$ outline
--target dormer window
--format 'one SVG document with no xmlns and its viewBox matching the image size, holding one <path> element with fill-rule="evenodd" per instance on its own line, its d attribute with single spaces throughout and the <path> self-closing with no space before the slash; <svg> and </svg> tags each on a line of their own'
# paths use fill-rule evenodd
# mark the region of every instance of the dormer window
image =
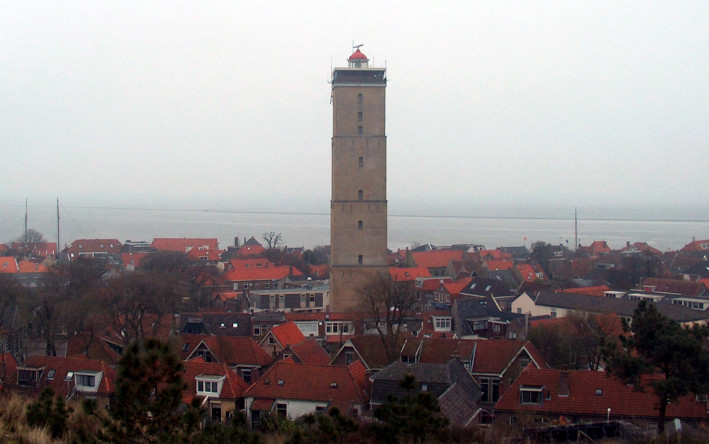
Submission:
<svg viewBox="0 0 709 444">
<path fill-rule="evenodd" d="M 435 316 L 434 318 L 433 316 L 434 326 L 434 330 L 437 331 L 450 331 L 451 329 L 451 322 L 452 318 L 450 317 L 443 317 Z"/>
<path fill-rule="evenodd" d="M 208 397 L 218 397 L 221 391 L 225 377 L 221 375 L 207 375 L 201 374 L 195 378 L 197 389 L 197 395 Z"/>
<path fill-rule="evenodd" d="M 541 405 L 543 387 L 539 386 L 522 386 L 520 389 L 520 404 L 524 404 L 531 405 L 529 404 L 537 405 Z"/>
<path fill-rule="evenodd" d="M 22 367 L 18 367 L 17 372 L 17 379 L 18 385 L 23 386 L 36 386 L 40 379 L 44 368 Z"/>
<path fill-rule="evenodd" d="M 102 377 L 102 372 L 94 371 L 78 371 L 74 373 L 74 377 L 75 387 L 77 391 L 84 392 L 96 392 L 101 381 Z"/>
</svg>

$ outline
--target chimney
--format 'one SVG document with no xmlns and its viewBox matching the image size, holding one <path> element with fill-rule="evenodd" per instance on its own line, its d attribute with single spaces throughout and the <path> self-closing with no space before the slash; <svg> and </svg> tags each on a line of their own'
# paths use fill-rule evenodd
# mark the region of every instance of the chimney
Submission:
<svg viewBox="0 0 709 444">
<path fill-rule="evenodd" d="M 237 247 L 239 247 L 239 238 L 237 235 L 234 239 L 234 245 Z"/>
<path fill-rule="evenodd" d="M 558 393 L 560 397 L 569 397 L 569 371 L 559 371 L 559 391 Z"/>
</svg>

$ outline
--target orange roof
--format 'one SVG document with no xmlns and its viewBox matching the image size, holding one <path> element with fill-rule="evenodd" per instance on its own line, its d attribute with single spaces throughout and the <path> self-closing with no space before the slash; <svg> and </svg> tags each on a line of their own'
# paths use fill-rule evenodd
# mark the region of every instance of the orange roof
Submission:
<svg viewBox="0 0 709 444">
<path fill-rule="evenodd" d="M 403 268 L 393 267 L 389 267 L 389 273 L 393 280 L 398 281 L 398 282 L 411 281 L 415 280 L 418 277 L 431 277 L 430 271 L 426 268 L 422 267 L 411 267 Z"/>
<path fill-rule="evenodd" d="M 452 296 L 459 296 L 462 289 L 466 287 L 472 281 L 472 277 L 467 277 L 454 282 L 448 282 L 442 283 L 447 292 Z"/>
<path fill-rule="evenodd" d="M 259 256 L 264 255 L 266 250 L 263 246 L 259 245 L 245 245 L 238 249 L 237 255 L 242 258 L 248 257 Z"/>
<path fill-rule="evenodd" d="M 487 260 L 483 263 L 487 269 L 491 271 L 502 270 L 508 270 L 514 268 L 514 261 L 510 259 L 501 259 L 497 260 Z"/>
<path fill-rule="evenodd" d="M 709 250 L 709 238 L 704 240 L 696 240 L 689 243 L 684 246 L 680 251 L 704 251 Z"/>
<path fill-rule="evenodd" d="M 129 252 L 121 254 L 121 259 L 124 267 L 128 267 L 130 265 L 134 266 L 135 268 L 139 268 L 142 262 L 147 256 L 152 254 L 147 252 Z"/>
<path fill-rule="evenodd" d="M 215 358 L 221 363 L 233 366 L 238 364 L 249 365 L 263 366 L 271 362 L 272 358 L 250 337 L 217 335 L 210 335 L 184 334 L 177 337 L 182 345 L 181 349 L 181 356 L 183 360 L 187 359 L 193 356 L 196 348 L 202 343 L 206 346 Z"/>
<path fill-rule="evenodd" d="M 103 361 L 81 357 L 34 356 L 29 356 L 21 366 L 24 367 L 44 367 L 45 369 L 41 376 L 45 381 L 40 381 L 38 385 L 43 385 L 51 386 L 54 390 L 55 394 L 62 397 L 66 396 L 73 385 L 67 384 L 66 380 L 69 372 L 93 371 L 101 371 L 103 374 L 96 393 L 104 395 L 109 395 L 115 392 L 115 387 L 116 371 L 110 366 Z M 54 369 L 54 374 L 49 371 Z"/>
<path fill-rule="evenodd" d="M 0 257 L 0 273 L 14 274 L 19 272 L 19 267 L 15 258 L 10 256 L 6 256 L 4 257 Z"/>
<path fill-rule="evenodd" d="M 519 264 L 514 266 L 522 278 L 525 282 L 533 282 L 537 280 L 537 276 L 535 271 L 533 267 L 529 264 Z"/>
<path fill-rule="evenodd" d="M 218 245 L 218 239 L 214 238 L 155 238 L 152 243 L 153 248 L 159 251 L 175 251 L 185 253 L 189 253 L 192 249 L 203 250 L 219 250 Z"/>
<path fill-rule="evenodd" d="M 417 252 L 412 252 L 411 254 L 417 266 L 428 268 L 440 268 L 447 267 L 450 261 L 459 260 L 463 259 L 465 252 L 462 250 L 431 250 L 433 251 Z"/>
<path fill-rule="evenodd" d="M 19 263 L 18 267 L 19 269 L 19 273 L 47 273 L 48 269 L 46 265 L 26 260 L 24 260 Z"/>
<path fill-rule="evenodd" d="M 296 344 L 306 339 L 300 330 L 294 322 L 287 322 L 271 329 L 270 334 L 271 332 L 281 345 L 282 347 L 286 347 L 290 345 Z"/>
</svg>

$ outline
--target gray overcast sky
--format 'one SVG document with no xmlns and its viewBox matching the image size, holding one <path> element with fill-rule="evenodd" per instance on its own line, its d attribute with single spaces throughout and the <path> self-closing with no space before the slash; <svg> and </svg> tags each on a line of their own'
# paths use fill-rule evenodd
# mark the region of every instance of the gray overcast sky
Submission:
<svg viewBox="0 0 709 444">
<path fill-rule="evenodd" d="M 84 203 L 243 208 L 329 209 L 331 113 L 328 82 L 331 66 L 345 66 L 354 39 L 377 66 L 387 65 L 388 199 L 400 214 L 410 208 L 448 208 L 452 214 L 476 214 L 476 205 L 589 205 L 608 200 L 621 206 L 707 205 L 709 197 L 705 168 L 709 136 L 709 6 L 706 1 L 608 2 L 569 1 L 405 2 L 373 1 L 337 2 L 21 1 L 0 2 L 0 138 L 3 172 L 0 176 L 3 200 L 51 205 L 57 196 L 66 204 Z"/>
</svg>

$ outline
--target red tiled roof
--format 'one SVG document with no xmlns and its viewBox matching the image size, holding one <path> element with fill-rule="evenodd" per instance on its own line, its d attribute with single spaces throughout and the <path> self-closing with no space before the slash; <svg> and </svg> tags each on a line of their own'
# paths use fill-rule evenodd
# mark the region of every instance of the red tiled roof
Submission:
<svg viewBox="0 0 709 444">
<path fill-rule="evenodd" d="M 393 267 L 389 267 L 389 273 L 393 280 L 400 282 L 412 281 L 419 277 L 430 277 L 431 275 L 428 269 L 424 267 L 409 267 L 403 268 Z"/>
<path fill-rule="evenodd" d="M 283 348 L 291 345 L 296 344 L 306 339 L 294 322 L 287 322 L 271 329 L 270 331 Z"/>
<path fill-rule="evenodd" d="M 244 258 L 240 259 L 230 259 L 229 264 L 233 269 L 237 270 L 253 268 L 260 268 L 273 267 L 275 266 L 272 262 L 265 258 Z"/>
<path fill-rule="evenodd" d="M 311 364 L 328 365 L 330 362 L 330 357 L 326 351 L 313 339 L 306 339 L 290 346 L 291 351 L 304 363 Z"/>
<path fill-rule="evenodd" d="M 542 355 L 530 341 L 525 342 L 506 340 L 477 340 L 471 373 L 488 374 L 502 374 L 507 366 L 511 363 L 518 354 L 525 350 L 539 367 L 547 368 L 546 363 Z"/>
<path fill-rule="evenodd" d="M 0 257 L 0 273 L 15 274 L 19 272 L 19 267 L 15 258 L 11 256 L 7 256 L 3 257 Z"/>
<path fill-rule="evenodd" d="M 428 268 L 440 268 L 447 267 L 450 262 L 463 260 L 465 252 L 462 250 L 431 250 L 433 251 L 417 252 L 412 252 L 411 254 L 417 266 Z"/>
<path fill-rule="evenodd" d="M 221 363 L 232 366 L 241 364 L 248 365 L 264 366 L 271 362 L 272 358 L 250 337 L 217 335 L 210 335 L 185 334 L 178 336 L 182 359 L 185 360 L 194 355 L 195 350 L 202 342 L 207 347 L 217 360 Z"/>
<path fill-rule="evenodd" d="M 195 378 L 200 375 L 226 376 L 219 396 L 220 399 L 239 399 L 250 386 L 240 378 L 227 364 L 221 363 L 209 363 L 200 358 L 197 358 L 192 360 L 183 362 L 185 369 L 183 378 L 187 386 L 183 393 L 183 400 L 188 403 L 196 394 L 196 382 Z"/>
<path fill-rule="evenodd" d="M 637 391 L 631 386 L 622 383 L 604 372 L 594 371 L 568 371 L 568 396 L 560 396 L 559 391 L 561 370 L 552 369 L 538 369 L 527 367 L 503 395 L 495 406 L 495 410 L 514 411 L 527 410 L 556 416 L 561 415 L 582 415 L 606 417 L 610 408 L 610 417 L 634 417 L 657 418 L 659 414 L 657 398 L 650 388 L 646 388 L 644 392 Z M 694 396 L 682 396 L 677 403 L 672 402 L 672 415 L 682 418 L 709 419 L 705 403 L 697 402 Z M 521 386 L 546 387 L 546 394 L 540 405 L 520 405 L 520 390 Z M 645 377 L 646 383 L 650 379 Z"/>
<path fill-rule="evenodd" d="M 628 246 L 627 246 L 618 251 L 622 252 L 635 252 L 633 251 L 645 252 L 653 254 L 660 256 L 662 255 L 661 251 L 648 245 L 647 243 L 643 242 L 636 242 Z"/>
<path fill-rule="evenodd" d="M 483 263 L 487 269 L 491 271 L 504 270 L 508 270 L 514 268 L 514 261 L 510 259 L 501 259 L 497 260 L 487 260 Z"/>
<path fill-rule="evenodd" d="M 152 245 L 153 248 L 159 251 L 173 251 L 187 253 L 194 249 L 198 249 L 219 251 L 218 244 L 218 239 L 214 238 L 154 238 Z"/>
<path fill-rule="evenodd" d="M 116 239 L 77 239 L 71 243 L 71 245 L 64 250 L 70 254 L 74 253 L 78 254 L 83 253 L 100 253 L 105 252 L 109 254 L 116 254 L 120 252 L 122 248 L 122 244 Z"/>
<path fill-rule="evenodd" d="M 472 280 L 471 276 L 454 282 L 448 282 L 443 284 L 444 287 L 453 298 L 459 296 L 462 289 L 466 287 Z"/>
<path fill-rule="evenodd" d="M 135 268 L 139 268 L 143 260 L 151 254 L 146 252 L 125 252 L 121 254 L 121 259 L 124 267 L 128 267 L 130 265 L 134 266 Z"/>
<path fill-rule="evenodd" d="M 453 281 L 451 277 L 437 277 L 433 278 L 429 278 L 417 280 L 417 285 L 415 289 L 423 291 L 433 291 L 437 290 L 445 283 L 449 283 Z M 420 286 L 418 285 L 420 281 Z"/>
<path fill-rule="evenodd" d="M 33 262 L 28 260 L 24 260 L 19 263 L 18 268 L 19 268 L 18 273 L 47 273 L 48 269 L 46 265 L 39 263 Z"/>
<path fill-rule="evenodd" d="M 709 244 L 709 239 L 704 239 L 706 240 L 696 240 L 689 243 L 684 246 L 680 251 L 688 252 L 693 251 L 704 251 L 709 250 L 709 248 L 704 247 Z"/>
<path fill-rule="evenodd" d="M 248 257 L 259 256 L 263 255 L 266 251 L 264 247 L 260 245 L 245 245 L 238 249 L 237 255 L 242 258 Z"/>
<path fill-rule="evenodd" d="M 34 256 L 41 257 L 47 257 L 52 256 L 56 254 L 57 246 L 56 242 L 42 242 L 38 243 L 31 243 L 27 245 L 32 251 L 31 252 Z M 21 242 L 12 242 L 12 249 L 16 251 L 25 252 L 25 248 L 26 244 Z M 0 252 L 3 252 L 2 248 L 0 248 Z M 5 245 L 5 251 L 8 249 Z"/>
<path fill-rule="evenodd" d="M 116 374 L 115 370 L 103 361 L 81 357 L 34 356 L 29 356 L 21 366 L 34 368 L 43 367 L 45 369 L 42 373 L 40 384 L 45 384 L 52 387 L 58 396 L 67 396 L 71 387 L 65 380 L 67 376 L 68 372 L 95 371 L 99 371 L 103 373 L 98 389 L 95 393 L 103 395 L 111 395 L 115 390 L 115 384 Z M 50 370 L 56 370 L 51 379 L 48 378 Z"/>
<path fill-rule="evenodd" d="M 327 312 L 329 313 L 321 312 L 312 313 L 300 312 L 290 312 L 284 313 L 284 317 L 289 321 L 324 321 L 327 319 L 334 321 L 345 320 L 355 320 L 357 317 L 355 313 L 345 312 Z"/>
<path fill-rule="evenodd" d="M 258 398 L 254 400 L 254 401 L 251 407 L 251 411 L 262 411 L 271 412 L 275 400 L 273 399 Z"/>
<path fill-rule="evenodd" d="M 224 279 L 232 282 L 241 281 L 279 280 L 288 276 L 300 276 L 304 275 L 301 271 L 294 267 L 288 266 L 270 266 L 263 268 L 247 268 L 235 270 L 229 270 L 222 275 Z"/>
<path fill-rule="evenodd" d="M 296 364 L 281 360 L 261 376 L 246 392 L 243 396 L 261 399 L 283 399 L 309 401 L 326 402 L 331 406 L 338 407 L 343 414 L 349 414 L 352 404 L 364 404 L 368 399 L 366 387 L 360 387 L 362 370 L 354 365 L 351 372 L 349 366 L 337 366 L 306 364 Z"/>
<path fill-rule="evenodd" d="M 16 372 L 17 362 L 10 352 L 0 353 L 0 383 L 10 386 L 15 385 L 16 381 L 17 374 Z"/>
</svg>

